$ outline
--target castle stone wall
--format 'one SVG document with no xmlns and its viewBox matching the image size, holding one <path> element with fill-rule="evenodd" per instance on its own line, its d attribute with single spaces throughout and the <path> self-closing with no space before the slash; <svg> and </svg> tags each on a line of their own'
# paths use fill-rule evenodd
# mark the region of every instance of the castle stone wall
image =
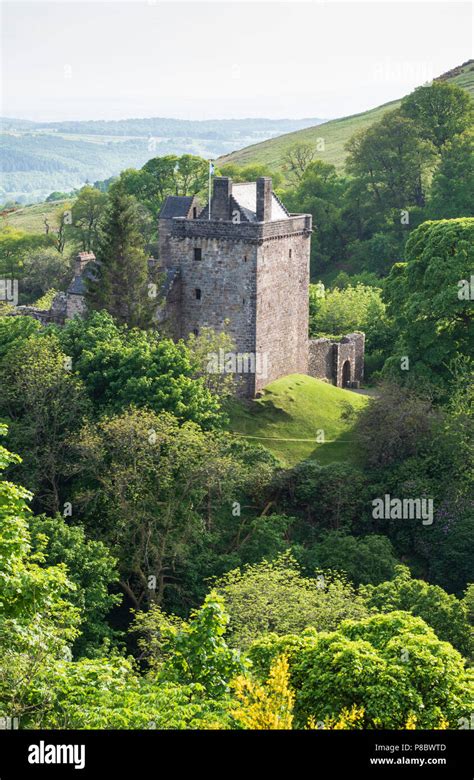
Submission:
<svg viewBox="0 0 474 780">
<path fill-rule="evenodd" d="M 256 351 L 265 356 L 268 367 L 267 377 L 257 376 L 256 392 L 273 380 L 291 373 L 308 373 L 308 311 L 309 257 L 310 243 L 309 232 L 283 235 L 265 240 L 258 248 L 257 273 Z"/>
<path fill-rule="evenodd" d="M 159 218 L 158 236 L 159 256 L 160 262 L 167 266 L 171 264 L 171 247 L 170 242 L 172 233 L 173 219 L 163 219 Z"/>
<path fill-rule="evenodd" d="M 190 334 L 208 326 L 217 332 L 226 331 L 234 342 L 237 353 L 255 353 L 255 338 L 257 246 L 247 241 L 239 241 L 197 236 L 180 238 L 173 234 L 169 240 L 169 264 L 180 269 L 180 323 L 179 336 L 185 338 Z M 252 395 L 255 390 L 253 375 L 244 378 L 242 393 Z M 201 249 L 201 260 L 195 260 L 195 249 Z"/>
</svg>

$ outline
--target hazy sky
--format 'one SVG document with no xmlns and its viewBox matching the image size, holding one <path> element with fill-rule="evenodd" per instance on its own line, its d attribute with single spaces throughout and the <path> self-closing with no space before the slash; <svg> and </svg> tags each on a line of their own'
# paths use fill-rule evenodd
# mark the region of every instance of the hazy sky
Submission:
<svg viewBox="0 0 474 780">
<path fill-rule="evenodd" d="M 394 99 L 473 56 L 472 5 L 467 2 L 337 2 L 270 2 L 190 2 L 151 0 L 96 2 L 69 0 L 25 2 L 4 2 L 2 13 L 2 115 L 41 120 L 169 116 L 185 118 L 207 118 L 261 116 L 282 117 L 333 117 L 351 114 Z"/>
</svg>

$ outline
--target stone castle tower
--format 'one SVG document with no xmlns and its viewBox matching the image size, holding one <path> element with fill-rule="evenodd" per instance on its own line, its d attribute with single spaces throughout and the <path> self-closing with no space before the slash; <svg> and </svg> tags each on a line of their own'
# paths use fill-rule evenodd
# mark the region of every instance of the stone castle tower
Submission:
<svg viewBox="0 0 474 780">
<path fill-rule="evenodd" d="M 211 202 L 202 209 L 194 196 L 167 196 L 159 215 L 159 260 L 149 258 L 150 278 L 155 278 L 158 269 L 162 283 L 156 314 L 158 330 L 175 339 L 186 338 L 191 333 L 198 335 L 205 326 L 217 332 L 227 331 L 235 344 L 236 362 L 230 369 L 221 365 L 217 369 L 229 370 L 240 378 L 238 393 L 252 398 L 272 381 L 293 373 L 307 374 L 342 387 L 358 387 L 363 376 L 365 337 L 363 333 L 352 333 L 338 339 L 308 339 L 309 301 L 309 265 L 312 219 L 310 214 L 290 214 L 272 190 L 272 180 L 264 176 L 251 183 L 233 183 L 228 177 L 215 177 Z M 58 293 L 48 311 L 29 306 L 17 306 L 12 314 L 28 314 L 43 323 L 54 322 L 61 324 L 75 316 L 84 316 L 87 312 L 85 296 L 86 280 L 91 275 L 95 259 L 94 254 L 82 252 L 76 258 L 73 279 L 66 292 Z"/>
<path fill-rule="evenodd" d="M 272 190 L 272 179 L 263 177 L 252 183 L 234 183 L 228 177 L 216 177 L 210 205 L 201 210 L 194 197 L 169 196 L 162 207 L 159 218 L 160 265 L 165 269 L 166 314 L 169 332 L 175 338 L 186 337 L 190 333 L 198 334 L 203 327 L 209 327 L 218 332 L 226 330 L 235 342 L 236 353 L 255 355 L 256 371 L 243 376 L 242 391 L 251 397 L 270 382 L 289 373 L 308 373 L 308 299 L 311 214 L 290 214 Z"/>
</svg>

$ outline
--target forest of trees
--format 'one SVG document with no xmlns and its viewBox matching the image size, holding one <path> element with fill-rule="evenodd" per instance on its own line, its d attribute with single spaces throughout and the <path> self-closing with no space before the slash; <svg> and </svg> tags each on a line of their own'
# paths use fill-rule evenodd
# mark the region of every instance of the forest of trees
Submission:
<svg viewBox="0 0 474 780">
<path fill-rule="evenodd" d="M 269 174 L 290 211 L 311 212 L 314 222 L 309 334 L 338 336 L 358 328 L 367 336 L 367 377 L 373 396 L 354 421 L 355 458 L 322 465 L 315 457 L 286 468 L 264 446 L 233 436 L 227 424 L 233 384 L 206 382 L 201 357 L 223 337 L 210 332 L 175 343 L 155 329 L 147 289 L 147 258 L 156 245 L 157 214 L 167 194 L 200 194 L 207 185 L 207 161 L 189 155 L 157 157 L 102 187 L 88 186 L 58 207 L 54 222 L 41 235 L 6 227 L 0 232 L 0 277 L 20 281 L 20 303 L 32 303 L 68 286 L 72 258 L 78 250 L 93 251 L 100 260 L 100 285 L 89 284 L 87 317 L 44 327 L 28 316 L 9 316 L 10 307 L 0 308 L 0 557 L 0 711 L 19 720 L 20 728 L 209 729 L 463 729 L 470 723 L 474 685 L 473 470 L 473 292 L 465 289 L 474 269 L 473 102 L 462 89 L 436 82 L 416 90 L 382 120 L 351 140 L 348 167 L 344 177 L 300 147 L 289 154 L 285 176 L 262 166 L 220 169 L 238 181 Z M 433 501 L 432 521 L 374 517 L 373 501 L 388 494 L 402 500 L 420 496 Z"/>
</svg>

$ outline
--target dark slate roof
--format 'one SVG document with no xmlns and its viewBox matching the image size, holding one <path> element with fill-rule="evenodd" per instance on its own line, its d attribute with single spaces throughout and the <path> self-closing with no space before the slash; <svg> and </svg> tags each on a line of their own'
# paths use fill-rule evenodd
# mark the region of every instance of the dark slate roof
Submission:
<svg viewBox="0 0 474 780">
<path fill-rule="evenodd" d="M 193 201 L 193 196 L 167 196 L 160 211 L 159 218 L 162 219 L 169 219 L 177 217 L 187 217 Z"/>
<path fill-rule="evenodd" d="M 85 296 L 86 290 L 86 279 L 94 279 L 94 265 L 93 261 L 90 261 L 80 276 L 75 276 L 68 288 L 67 291 L 68 294 Z"/>
</svg>

